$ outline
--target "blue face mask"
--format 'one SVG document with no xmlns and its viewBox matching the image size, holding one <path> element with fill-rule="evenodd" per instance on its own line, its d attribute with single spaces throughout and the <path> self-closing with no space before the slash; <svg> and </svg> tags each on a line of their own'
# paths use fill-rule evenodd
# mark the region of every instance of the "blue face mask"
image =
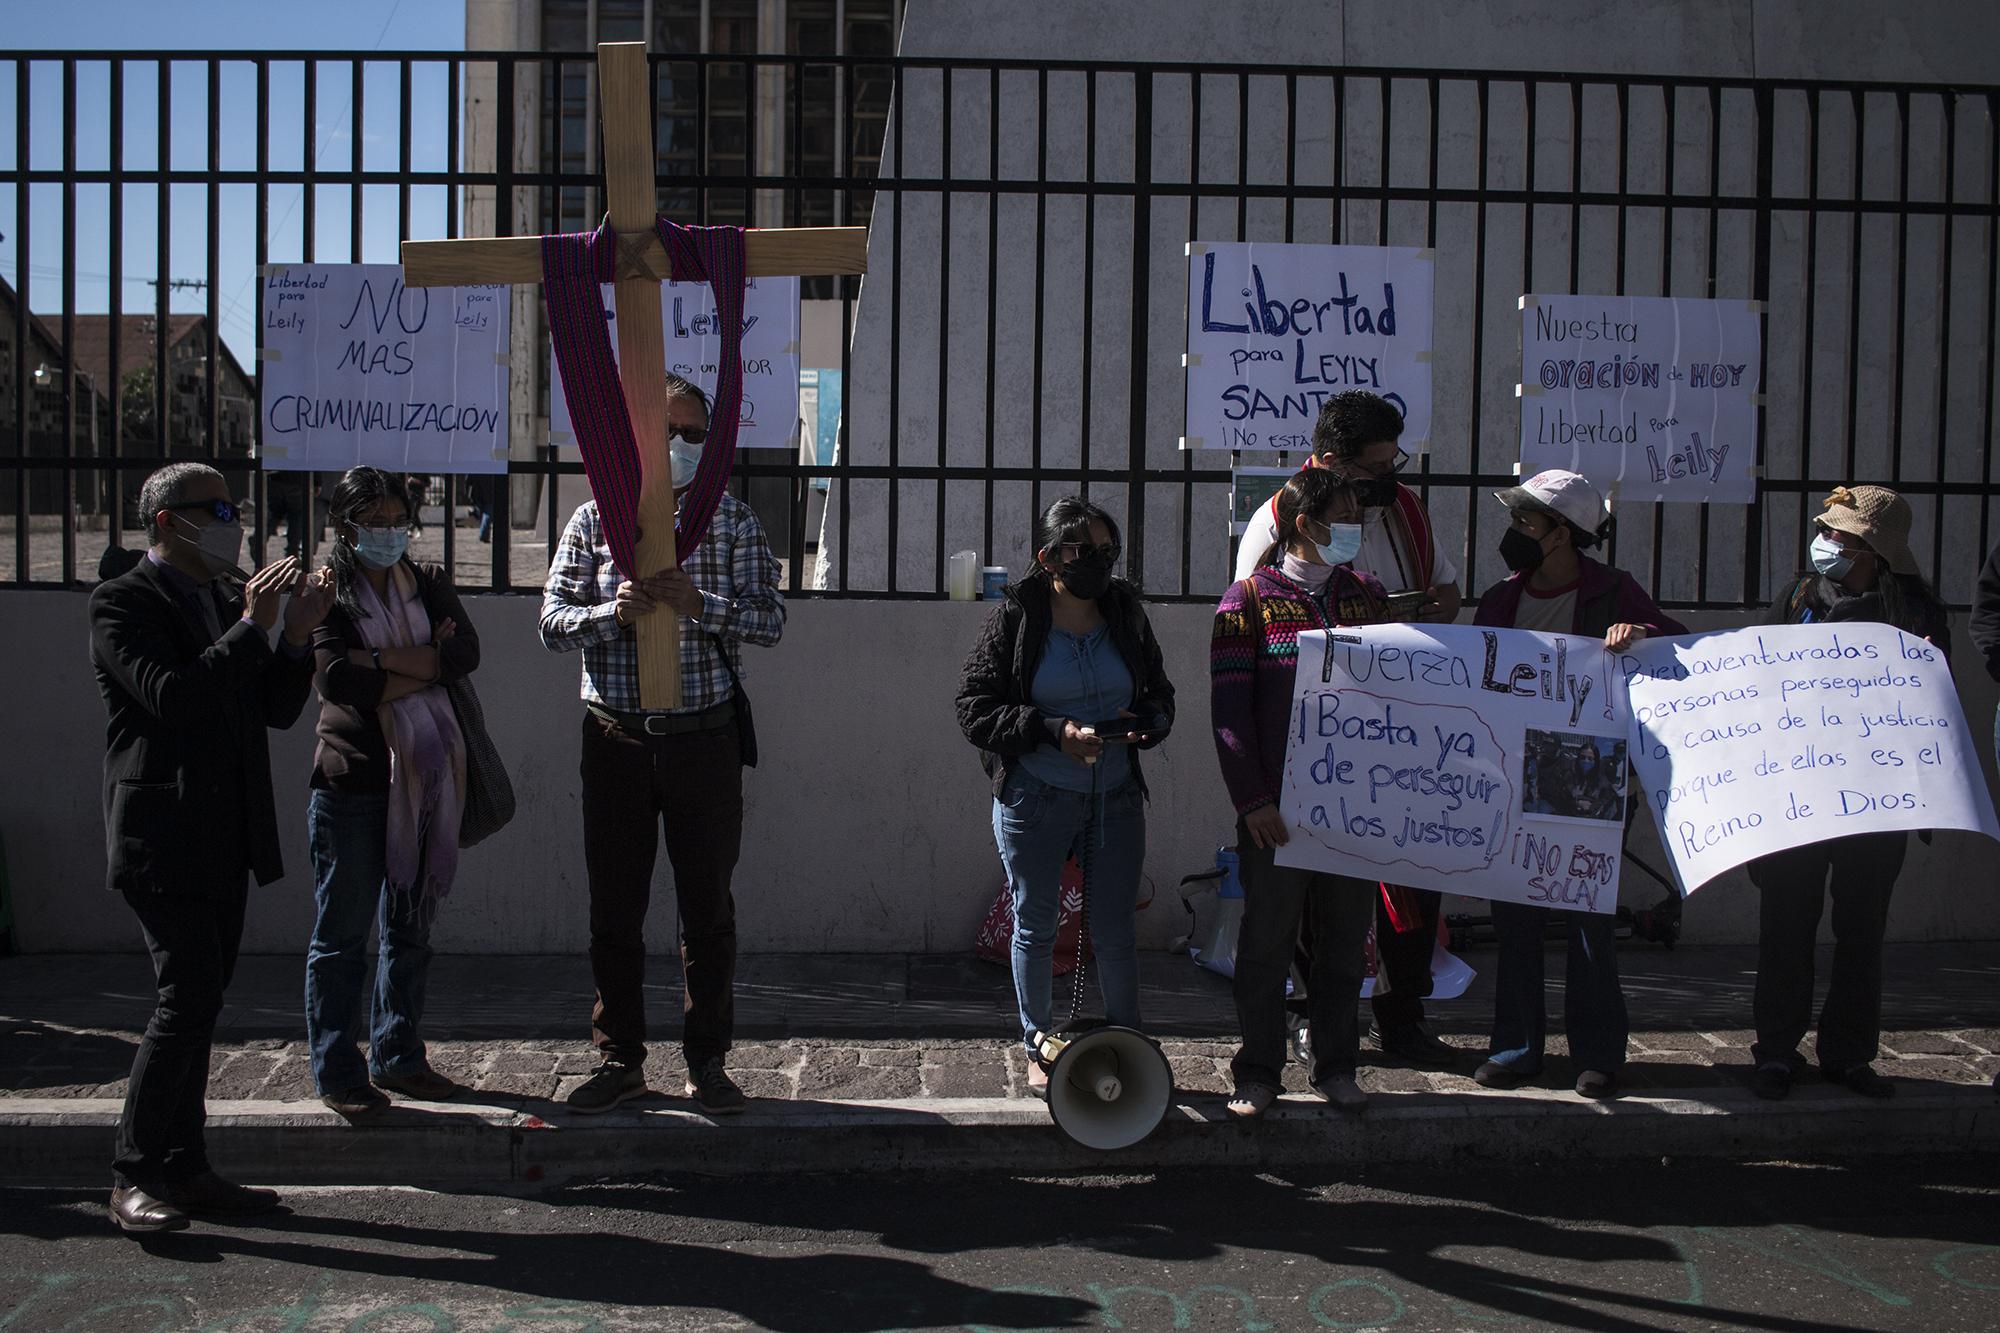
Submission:
<svg viewBox="0 0 2000 1333">
<path fill-rule="evenodd" d="M 357 556 L 364 565 L 377 570 L 389 568 L 403 558 L 409 545 L 410 535 L 407 529 L 357 527 L 354 548 Z"/>
<path fill-rule="evenodd" d="M 701 446 L 690 445 L 676 438 L 670 448 L 671 481 L 676 490 L 690 485 L 696 476 L 703 450 Z"/>
<path fill-rule="evenodd" d="M 1327 543 L 1313 543 L 1320 557 L 1327 565 L 1343 565 L 1353 560 L 1359 552 L 1362 539 L 1362 524 L 1328 524 L 1330 536 Z"/>
<path fill-rule="evenodd" d="M 1838 580 L 1845 577 L 1853 568 L 1855 561 L 1828 534 L 1822 532 L 1814 537 L 1809 548 L 1812 564 L 1817 571 L 1826 577 Z"/>
</svg>

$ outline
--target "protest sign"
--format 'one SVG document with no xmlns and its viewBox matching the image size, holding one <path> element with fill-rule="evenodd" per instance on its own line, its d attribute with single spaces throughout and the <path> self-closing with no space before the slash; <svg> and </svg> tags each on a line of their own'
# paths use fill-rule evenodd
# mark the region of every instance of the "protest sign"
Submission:
<svg viewBox="0 0 2000 1333">
<path fill-rule="evenodd" d="M 1521 297 L 1523 374 L 1520 386 L 1522 476 L 1555 467 L 1576 471 L 1621 499 L 1747 504 L 1754 501 L 1761 334 L 1759 307 L 1751 301 L 1640 297 L 1529 295 Z"/>
<path fill-rule="evenodd" d="M 504 473 L 508 456 L 509 298 L 505 286 L 406 289 L 399 265 L 273 264 L 260 281 L 262 335 L 260 456 L 266 469 L 338 472 L 363 464 L 398 473 Z"/>
<path fill-rule="evenodd" d="M 1618 657 L 1633 716 L 1633 757 L 1683 893 L 1693 891 L 1728 869 L 1771 852 L 1850 834 L 1902 829 L 1960 828 L 2000 838 L 2000 829 L 1950 672 L 1938 648 L 1883 624 L 1849 622 L 1758 628 L 1646 641 Z"/>
<path fill-rule="evenodd" d="M 1302 633 L 1280 807 L 1293 836 L 1277 853 L 1278 863 L 1496 900 L 1604 913 L 1616 910 L 1622 847 L 1628 716 L 1612 658 L 1599 639 L 1467 626 L 1396 624 Z"/>
<path fill-rule="evenodd" d="M 1415 454 L 1428 440 L 1431 400 L 1433 251 L 1420 249 L 1309 244 L 1207 243 L 1190 245 L 1184 449 L 1307 450 L 1322 402 L 1349 389 L 1369 389 L 1395 404 L 1406 420 L 1401 446 Z"/>
<path fill-rule="evenodd" d="M 750 278 L 746 284 L 740 358 L 743 370 L 743 391 L 738 439 L 739 448 L 793 448 L 799 426 L 800 334 L 800 279 L 796 277 Z M 701 282 L 660 283 L 666 370 L 690 381 L 713 398 L 721 340 L 711 287 Z M 576 442 L 559 375 L 550 375 L 550 443 L 571 447 Z M 614 288 L 607 284 L 601 288 L 607 320 L 616 320 Z M 611 344 L 615 360 L 619 348 L 614 326 Z"/>
</svg>

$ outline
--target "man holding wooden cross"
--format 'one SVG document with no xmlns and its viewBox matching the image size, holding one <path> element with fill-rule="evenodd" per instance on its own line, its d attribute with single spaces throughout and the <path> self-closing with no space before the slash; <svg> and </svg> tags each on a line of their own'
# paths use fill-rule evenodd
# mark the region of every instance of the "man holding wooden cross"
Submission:
<svg viewBox="0 0 2000 1333">
<path fill-rule="evenodd" d="M 724 1071 L 733 1020 L 734 910 L 730 881 L 740 848 L 742 766 L 756 761 L 736 657 L 740 643 L 775 644 L 785 620 L 776 563 L 756 514 L 727 492 L 741 404 L 740 346 L 744 282 L 748 276 L 862 273 L 866 266 L 866 228 L 743 231 L 724 227 L 682 228 L 658 216 L 650 66 L 642 43 L 598 47 L 608 220 L 596 233 L 404 243 L 405 282 L 412 287 L 538 281 L 544 284 L 557 363 L 594 496 L 570 520 L 545 588 L 540 637 L 549 648 L 584 652 L 583 820 L 591 898 L 591 957 L 597 988 L 592 1039 L 604 1063 L 568 1100 L 576 1112 L 601 1112 L 644 1092 L 643 931 L 657 846 L 654 820 L 663 824 L 680 906 L 687 1092 L 712 1114 L 741 1110 L 745 1098 Z M 704 280 L 713 288 L 721 334 L 714 411 L 697 386 L 666 373 L 660 281 Z M 601 287 L 614 283 L 619 352 L 613 357 Z"/>
</svg>

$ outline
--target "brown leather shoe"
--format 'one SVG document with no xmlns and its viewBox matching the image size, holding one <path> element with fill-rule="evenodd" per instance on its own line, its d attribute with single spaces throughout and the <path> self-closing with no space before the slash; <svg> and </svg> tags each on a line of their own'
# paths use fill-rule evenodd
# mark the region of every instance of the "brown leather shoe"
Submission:
<svg viewBox="0 0 2000 1333">
<path fill-rule="evenodd" d="M 187 1212 L 249 1215 L 270 1212 L 279 1206 L 279 1195 L 273 1190 L 243 1186 L 224 1179 L 211 1170 L 169 1187 L 165 1195 L 174 1206 Z"/>
<path fill-rule="evenodd" d="M 428 1101 L 443 1101 L 453 1099 L 463 1091 L 462 1087 L 446 1077 L 426 1067 L 403 1074 L 389 1074 L 371 1075 L 373 1086 L 381 1090 L 400 1093 L 415 1100 Z"/>
<path fill-rule="evenodd" d="M 190 1226 L 189 1217 L 175 1206 L 154 1197 L 136 1187 L 113 1188 L 107 1207 L 108 1214 L 121 1230 L 131 1234 L 148 1234 L 182 1230 Z"/>
</svg>

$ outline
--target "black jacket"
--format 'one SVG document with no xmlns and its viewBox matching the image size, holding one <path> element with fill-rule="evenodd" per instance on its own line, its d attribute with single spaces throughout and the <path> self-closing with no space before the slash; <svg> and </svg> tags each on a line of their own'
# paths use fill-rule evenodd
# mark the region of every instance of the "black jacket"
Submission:
<svg viewBox="0 0 2000 1333">
<path fill-rule="evenodd" d="M 318 743 L 311 786 L 348 793 L 378 793 L 390 791 L 390 759 L 377 712 L 389 673 L 350 662 L 349 650 L 366 647 L 359 625 L 336 604 L 312 639 L 316 665 L 314 683 L 322 699 L 317 728 Z M 464 678 L 477 669 L 480 659 L 480 641 L 452 582 L 441 564 L 412 565 L 432 631 L 447 617 L 456 623 L 456 632 L 439 649 L 441 683 Z"/>
<path fill-rule="evenodd" d="M 964 665 L 956 703 L 957 719 L 966 738 L 982 751 L 982 763 L 998 795 L 1019 758 L 1052 741 L 1051 720 L 1032 703 L 1032 684 L 1052 627 L 1049 585 L 1043 578 L 1007 587 L 1001 602 L 989 616 Z M 1136 590 L 1128 583 L 1116 580 L 1098 601 L 1116 646 L 1134 681 L 1134 700 L 1130 708 L 1143 727 L 1161 734 L 1133 748 L 1152 748 L 1173 725 L 1175 690 L 1165 674 L 1161 650 Z M 1132 756 L 1134 776 L 1146 791 L 1137 753 Z"/>
<path fill-rule="evenodd" d="M 1765 624 L 1800 623 L 1803 613 L 1811 611 L 1813 621 L 1828 623 L 1854 622 L 1890 624 L 1904 632 L 1930 640 L 1949 661 L 1951 648 L 1948 618 L 1934 602 L 1913 610 L 1921 610 L 1917 623 L 1898 624 L 1891 620 L 1882 594 L 1872 590 L 1855 596 L 1814 571 L 1802 572 L 1766 609 Z"/>
<path fill-rule="evenodd" d="M 1970 620 L 1970 634 L 1975 646 L 1981 654 L 1987 672 L 1995 681 L 2000 681 L 2000 544 L 1996 544 L 1988 556 L 1978 577 Z"/>
<path fill-rule="evenodd" d="M 90 599 L 91 661 L 109 713 L 103 795 L 110 890 L 191 894 L 211 888 L 211 874 L 247 867 L 263 885 L 283 875 L 265 728 L 288 726 L 298 718 L 311 688 L 312 660 L 272 650 L 263 631 L 244 620 L 241 595 L 210 583 L 202 594 L 215 597 L 223 635 L 212 643 L 197 616 L 150 559 L 97 588 Z"/>
</svg>

